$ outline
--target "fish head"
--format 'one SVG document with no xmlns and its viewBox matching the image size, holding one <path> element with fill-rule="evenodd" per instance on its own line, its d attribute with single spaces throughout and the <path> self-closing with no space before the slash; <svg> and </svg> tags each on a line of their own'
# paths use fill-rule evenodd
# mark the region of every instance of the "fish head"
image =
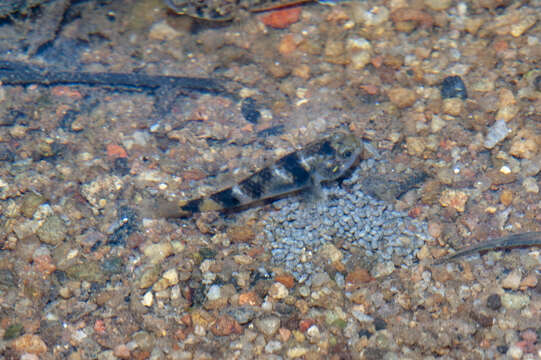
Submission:
<svg viewBox="0 0 541 360">
<path fill-rule="evenodd" d="M 359 138 L 353 134 L 345 132 L 338 132 L 333 134 L 320 144 L 318 152 L 320 157 L 320 160 L 315 168 L 315 182 L 321 182 L 332 181 L 344 176 L 349 169 L 356 164 L 360 157 L 362 150 L 362 144 Z"/>
</svg>

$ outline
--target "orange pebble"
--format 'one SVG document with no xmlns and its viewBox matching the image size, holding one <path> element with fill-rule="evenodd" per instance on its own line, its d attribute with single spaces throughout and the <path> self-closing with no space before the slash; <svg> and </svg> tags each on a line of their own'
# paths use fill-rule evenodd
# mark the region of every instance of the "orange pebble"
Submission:
<svg viewBox="0 0 541 360">
<path fill-rule="evenodd" d="M 258 306 L 261 302 L 261 300 L 255 292 L 251 291 L 243 293 L 242 292 L 239 296 L 238 302 L 240 306 L 245 305 Z"/>
<path fill-rule="evenodd" d="M 266 25 L 274 28 L 281 29 L 287 28 L 290 25 L 298 21 L 300 17 L 301 8 L 297 6 L 298 7 L 290 7 L 269 12 L 264 14 L 260 16 L 261 21 Z"/>
<path fill-rule="evenodd" d="M 80 99 L 84 96 L 78 91 L 74 89 L 67 86 L 56 86 L 51 89 L 52 93 L 56 96 L 63 96 L 75 99 Z"/>
<path fill-rule="evenodd" d="M 275 277 L 275 281 L 276 281 L 281 283 L 289 289 L 293 288 L 295 285 L 295 279 L 290 275 L 279 275 Z"/>
<path fill-rule="evenodd" d="M 113 144 L 108 144 L 107 147 L 107 156 L 111 158 L 126 158 L 127 156 L 127 152 L 121 146 Z"/>
<path fill-rule="evenodd" d="M 287 55 L 293 52 L 297 47 L 297 43 L 295 40 L 295 36 L 292 34 L 285 34 L 280 41 L 278 48 L 279 53 L 283 55 Z"/>
<path fill-rule="evenodd" d="M 106 327 L 104 321 L 100 319 L 101 320 L 96 320 L 95 324 L 94 325 L 94 331 L 99 334 L 104 334 L 106 331 Z"/>
<path fill-rule="evenodd" d="M 304 319 L 299 322 L 299 331 L 304 332 L 313 325 L 315 324 L 315 321 L 312 319 Z"/>
</svg>

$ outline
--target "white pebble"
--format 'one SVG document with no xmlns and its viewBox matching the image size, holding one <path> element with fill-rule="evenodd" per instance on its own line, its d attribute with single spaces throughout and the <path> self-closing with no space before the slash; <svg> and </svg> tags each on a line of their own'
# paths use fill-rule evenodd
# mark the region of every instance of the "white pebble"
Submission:
<svg viewBox="0 0 541 360">
<path fill-rule="evenodd" d="M 148 291 L 143 297 L 142 304 L 147 307 L 151 307 L 153 303 L 153 295 L 151 291 Z"/>
<path fill-rule="evenodd" d="M 212 285 L 209 289 L 207 295 L 207 299 L 211 301 L 219 299 L 221 296 L 221 287 L 218 285 Z"/>
<path fill-rule="evenodd" d="M 487 135 L 485 139 L 484 146 L 489 149 L 492 149 L 495 145 L 504 140 L 511 131 L 511 130 L 503 119 L 499 119 L 489 129 Z"/>
<path fill-rule="evenodd" d="M 518 346 L 515 345 L 511 345 L 508 350 L 507 355 L 511 357 L 509 358 L 516 359 L 521 359 L 523 354 L 523 350 Z"/>
<path fill-rule="evenodd" d="M 539 191 L 539 187 L 534 177 L 528 177 L 523 180 L 523 186 L 526 192 L 531 193 L 538 193 Z"/>
</svg>

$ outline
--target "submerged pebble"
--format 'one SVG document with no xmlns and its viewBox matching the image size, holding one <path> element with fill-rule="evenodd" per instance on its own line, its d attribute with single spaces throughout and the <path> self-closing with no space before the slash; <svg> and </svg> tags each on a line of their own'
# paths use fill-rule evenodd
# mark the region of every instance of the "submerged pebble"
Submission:
<svg viewBox="0 0 541 360">
<path fill-rule="evenodd" d="M 441 95 L 443 99 L 454 98 L 467 99 L 467 92 L 466 87 L 462 79 L 458 76 L 450 76 L 445 78 L 442 82 L 441 87 Z"/>
</svg>

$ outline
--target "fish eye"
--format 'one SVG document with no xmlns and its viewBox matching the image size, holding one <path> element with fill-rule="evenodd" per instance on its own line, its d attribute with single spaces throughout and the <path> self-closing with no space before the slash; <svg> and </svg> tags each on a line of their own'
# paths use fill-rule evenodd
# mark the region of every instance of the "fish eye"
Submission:
<svg viewBox="0 0 541 360">
<path fill-rule="evenodd" d="M 352 152 L 348 150 L 348 152 L 347 150 L 344 154 L 345 157 L 350 157 L 352 154 Z"/>
</svg>

